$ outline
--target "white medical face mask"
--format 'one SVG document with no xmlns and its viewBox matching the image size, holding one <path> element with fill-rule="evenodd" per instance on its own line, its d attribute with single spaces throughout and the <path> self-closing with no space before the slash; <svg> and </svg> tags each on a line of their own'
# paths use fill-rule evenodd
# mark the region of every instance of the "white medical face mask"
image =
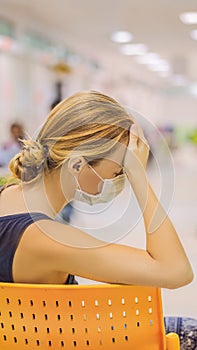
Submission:
<svg viewBox="0 0 197 350">
<path fill-rule="evenodd" d="M 100 203 L 106 203 L 112 201 L 123 189 L 125 185 L 126 178 L 126 174 L 124 173 L 115 177 L 116 178 L 108 179 L 104 179 L 96 172 L 94 168 L 91 167 L 92 169 L 95 173 L 103 182 L 102 188 L 100 193 L 95 195 L 94 194 L 90 194 L 86 192 L 81 189 L 77 178 L 75 177 L 76 180 L 79 187 L 79 189 L 76 189 L 74 200 L 80 201 L 86 203 L 90 205 L 92 205 Z"/>
</svg>

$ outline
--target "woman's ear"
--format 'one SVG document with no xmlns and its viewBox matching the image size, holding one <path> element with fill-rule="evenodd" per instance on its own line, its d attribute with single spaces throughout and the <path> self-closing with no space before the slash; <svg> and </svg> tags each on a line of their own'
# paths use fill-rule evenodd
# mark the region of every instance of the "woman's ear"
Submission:
<svg viewBox="0 0 197 350">
<path fill-rule="evenodd" d="M 73 157 L 69 158 L 68 163 L 68 170 L 74 175 L 78 175 L 85 164 L 87 164 L 87 163 L 83 157 L 81 156 L 77 156 L 79 157 Z"/>
</svg>

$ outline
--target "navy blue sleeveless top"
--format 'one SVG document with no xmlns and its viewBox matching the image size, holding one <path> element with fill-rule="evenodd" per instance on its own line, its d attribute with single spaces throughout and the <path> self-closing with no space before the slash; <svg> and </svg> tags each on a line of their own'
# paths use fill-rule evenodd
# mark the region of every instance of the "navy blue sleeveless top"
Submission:
<svg viewBox="0 0 197 350">
<path fill-rule="evenodd" d="M 21 238 L 26 228 L 31 224 L 37 221 L 45 219 L 46 220 L 53 220 L 45 214 L 39 213 L 26 213 L 10 215 L 0 217 L 0 282 L 13 282 L 12 269 L 13 259 L 17 248 Z M 65 284 L 78 284 L 73 275 L 69 274 Z M 4 187 L 0 188 L 0 194 L 4 188 Z"/>
</svg>

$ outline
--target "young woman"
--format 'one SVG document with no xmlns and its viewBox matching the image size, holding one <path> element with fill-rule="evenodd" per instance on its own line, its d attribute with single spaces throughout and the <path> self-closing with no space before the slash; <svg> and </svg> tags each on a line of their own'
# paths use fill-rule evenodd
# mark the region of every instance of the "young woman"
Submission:
<svg viewBox="0 0 197 350">
<path fill-rule="evenodd" d="M 35 141 L 31 140 L 24 140 L 24 149 L 10 161 L 10 169 L 14 177 L 18 179 L 18 183 L 2 189 L 0 197 L 0 280 L 10 282 L 39 283 L 75 283 L 74 275 L 103 282 L 138 285 L 151 285 L 168 288 L 180 287 L 192 281 L 193 273 L 190 264 L 172 223 L 158 201 L 146 177 L 146 167 L 149 151 L 149 147 L 144 137 L 142 130 L 125 110 L 114 99 L 97 92 L 80 92 L 63 101 L 52 110 Z M 119 193 L 124 186 L 126 175 L 134 191 L 143 214 L 146 233 L 146 250 L 139 249 L 119 244 L 109 244 L 75 228 L 60 223 L 54 220 L 57 215 L 65 205 L 75 198 L 85 201 L 91 204 L 110 200 Z"/>
</svg>

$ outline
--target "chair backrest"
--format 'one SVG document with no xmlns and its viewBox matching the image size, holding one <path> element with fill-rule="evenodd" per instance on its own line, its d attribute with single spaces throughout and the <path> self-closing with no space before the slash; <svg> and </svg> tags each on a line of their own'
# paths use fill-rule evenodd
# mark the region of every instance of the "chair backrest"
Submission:
<svg viewBox="0 0 197 350">
<path fill-rule="evenodd" d="M 127 349 L 138 350 L 162 350 L 166 349 L 160 289 L 152 287 L 140 287 L 102 284 L 81 286 L 73 285 L 47 285 L 0 283 L 0 350 L 22 350 L 26 349 L 37 350 L 73 350 L 121 350 Z"/>
</svg>

